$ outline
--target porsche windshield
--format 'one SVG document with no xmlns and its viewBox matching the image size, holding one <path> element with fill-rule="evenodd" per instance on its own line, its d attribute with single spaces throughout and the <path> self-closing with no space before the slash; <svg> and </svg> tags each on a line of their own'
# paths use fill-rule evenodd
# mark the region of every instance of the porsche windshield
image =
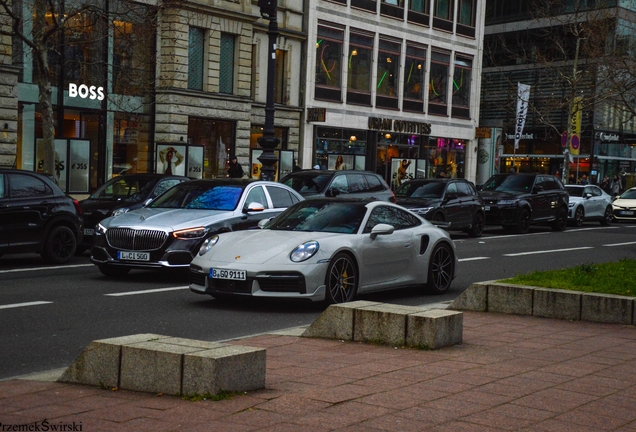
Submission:
<svg viewBox="0 0 636 432">
<path fill-rule="evenodd" d="M 356 233 L 366 213 L 365 203 L 360 203 L 325 201 L 312 201 L 310 200 L 297 203 L 282 213 L 273 220 L 268 228 L 273 230 L 294 231 L 329 232 L 351 234 Z"/>
<path fill-rule="evenodd" d="M 536 177 L 532 175 L 495 175 L 488 180 L 483 186 L 481 190 L 486 191 L 513 192 L 531 192 Z"/>
<path fill-rule="evenodd" d="M 214 210 L 220 210 L 229 211 L 234 210 L 237 206 L 241 196 L 243 188 L 239 186 L 217 185 L 209 185 L 193 184 L 186 182 L 176 186 L 169 190 L 151 203 L 148 208 L 162 208 Z"/>
</svg>

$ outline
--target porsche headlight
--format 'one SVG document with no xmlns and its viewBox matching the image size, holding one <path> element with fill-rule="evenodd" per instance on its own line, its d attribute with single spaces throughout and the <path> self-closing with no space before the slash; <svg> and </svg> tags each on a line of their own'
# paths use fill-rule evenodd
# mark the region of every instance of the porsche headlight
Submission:
<svg viewBox="0 0 636 432">
<path fill-rule="evenodd" d="M 112 213 L 112 216 L 115 217 L 125 213 L 129 211 L 130 209 L 126 207 L 122 207 L 124 208 L 115 209 Z"/>
<path fill-rule="evenodd" d="M 518 200 L 500 200 L 496 203 L 499 205 L 514 205 L 518 203 Z"/>
<path fill-rule="evenodd" d="M 203 256 L 205 254 L 218 242 L 220 236 L 216 235 L 205 240 L 201 247 L 199 251 L 199 256 Z"/>
<path fill-rule="evenodd" d="M 204 237 L 208 231 L 207 228 L 201 227 L 191 228 L 182 230 L 174 231 L 172 234 L 172 236 L 178 239 L 183 240 L 196 239 Z"/>
<path fill-rule="evenodd" d="M 319 243 L 316 241 L 310 241 L 296 247 L 291 253 L 290 256 L 291 261 L 296 262 L 301 262 L 306 260 L 312 257 L 319 249 Z"/>
<path fill-rule="evenodd" d="M 103 224 L 99 223 L 95 226 L 95 231 L 94 231 L 96 235 L 103 235 L 106 233 L 107 229 L 107 228 L 102 225 Z"/>
</svg>

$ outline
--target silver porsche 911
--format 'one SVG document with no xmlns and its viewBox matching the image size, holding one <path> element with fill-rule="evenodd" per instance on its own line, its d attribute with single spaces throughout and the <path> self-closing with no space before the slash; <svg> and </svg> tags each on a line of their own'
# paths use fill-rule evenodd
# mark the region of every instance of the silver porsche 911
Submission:
<svg viewBox="0 0 636 432">
<path fill-rule="evenodd" d="M 206 239 L 190 266 L 190 291 L 215 297 L 244 296 L 302 299 L 340 303 L 351 301 L 357 294 L 416 285 L 424 286 L 431 293 L 445 293 L 454 279 L 457 259 L 454 245 L 448 233 L 406 209 L 387 202 L 335 199 L 313 199 L 294 204 L 267 224 L 263 229 L 218 234 Z"/>
</svg>

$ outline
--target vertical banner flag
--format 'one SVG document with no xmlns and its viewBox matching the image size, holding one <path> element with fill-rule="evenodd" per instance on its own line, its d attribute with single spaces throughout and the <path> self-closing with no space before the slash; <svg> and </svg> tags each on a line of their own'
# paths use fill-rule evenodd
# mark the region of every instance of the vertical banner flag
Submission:
<svg viewBox="0 0 636 432">
<path fill-rule="evenodd" d="M 582 97 L 579 96 L 574 98 L 572 109 L 571 139 L 570 142 L 570 153 L 573 155 L 579 155 L 580 143 L 580 138 L 582 118 Z"/>
<path fill-rule="evenodd" d="M 529 97 L 530 91 L 530 86 L 524 84 L 518 83 L 517 115 L 516 121 L 515 132 L 515 139 L 514 148 L 516 151 L 519 147 L 519 141 L 520 141 L 525 123 L 528 106 Z"/>
</svg>

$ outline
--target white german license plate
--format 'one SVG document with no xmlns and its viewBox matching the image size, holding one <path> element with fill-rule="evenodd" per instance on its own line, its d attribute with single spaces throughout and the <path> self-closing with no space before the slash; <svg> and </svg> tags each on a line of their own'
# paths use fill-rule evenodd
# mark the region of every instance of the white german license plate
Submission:
<svg viewBox="0 0 636 432">
<path fill-rule="evenodd" d="M 486 211 L 490 211 L 490 206 L 484 206 L 484 210 Z"/>
<path fill-rule="evenodd" d="M 85 228 L 83 232 L 84 234 L 85 235 L 90 236 L 94 235 L 94 229 L 91 229 Z"/>
<path fill-rule="evenodd" d="M 211 268 L 209 274 L 210 278 L 220 279 L 239 280 L 246 280 L 246 272 L 237 270 L 217 269 Z"/>
<path fill-rule="evenodd" d="M 150 254 L 147 252 L 134 252 L 122 251 L 118 251 L 117 256 L 118 260 L 126 260 L 145 261 L 149 261 L 150 259 Z"/>
<path fill-rule="evenodd" d="M 619 214 L 629 216 L 634 215 L 634 211 L 620 211 Z"/>
</svg>

